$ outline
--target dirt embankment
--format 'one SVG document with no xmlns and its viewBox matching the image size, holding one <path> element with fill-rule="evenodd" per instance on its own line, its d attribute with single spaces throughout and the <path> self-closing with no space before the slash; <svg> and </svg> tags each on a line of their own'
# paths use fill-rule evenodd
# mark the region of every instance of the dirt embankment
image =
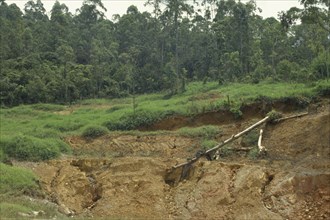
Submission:
<svg viewBox="0 0 330 220">
<path fill-rule="evenodd" d="M 207 161 L 203 159 L 196 163 L 190 172 L 187 179 L 180 182 L 181 169 L 169 173 L 171 166 L 184 161 L 195 152 L 197 139 L 169 135 L 147 136 L 107 136 L 91 141 L 87 141 L 77 137 L 71 137 L 70 143 L 75 151 L 94 152 L 94 157 L 81 156 L 35 164 L 31 167 L 40 178 L 40 183 L 50 200 L 58 204 L 60 210 L 69 215 L 115 218 L 190 219 L 330 219 L 330 213 L 330 136 L 330 122 L 329 103 L 324 104 L 315 112 L 301 118 L 292 119 L 273 125 L 267 125 L 265 128 L 263 144 L 269 149 L 267 158 L 253 160 L 243 156 L 233 155 L 229 158 L 222 158 L 218 161 Z M 243 121 L 238 124 L 222 125 L 223 134 L 218 137 L 219 141 L 245 128 L 250 122 Z M 240 145 L 239 140 L 233 145 Z"/>
</svg>

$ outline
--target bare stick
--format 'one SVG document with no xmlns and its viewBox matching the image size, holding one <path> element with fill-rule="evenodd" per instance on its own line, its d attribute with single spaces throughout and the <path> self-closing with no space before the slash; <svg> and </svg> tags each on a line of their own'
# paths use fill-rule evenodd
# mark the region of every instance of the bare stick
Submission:
<svg viewBox="0 0 330 220">
<path fill-rule="evenodd" d="M 234 135 L 230 138 L 220 143 L 214 147 L 208 150 L 203 154 L 206 155 L 212 152 L 217 150 L 223 146 L 237 139 L 243 135 L 247 133 L 257 127 L 261 125 L 269 120 L 269 116 L 268 116 L 264 118 L 246 129 L 239 133 L 235 135 Z M 179 164 L 175 166 L 172 167 L 175 169 L 181 167 L 187 164 L 196 162 L 201 157 L 195 157 L 190 160 L 186 162 Z"/>
<path fill-rule="evenodd" d="M 308 115 L 308 112 L 303 113 L 299 114 L 286 117 L 281 118 L 274 121 L 274 122 L 278 123 L 276 122 L 279 122 L 289 119 L 300 117 L 307 115 Z"/>
</svg>

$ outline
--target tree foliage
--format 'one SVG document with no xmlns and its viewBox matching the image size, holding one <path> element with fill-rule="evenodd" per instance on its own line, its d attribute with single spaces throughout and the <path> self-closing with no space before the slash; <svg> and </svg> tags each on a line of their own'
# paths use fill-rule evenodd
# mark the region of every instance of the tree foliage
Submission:
<svg viewBox="0 0 330 220">
<path fill-rule="evenodd" d="M 286 12 L 279 12 L 279 20 L 275 18 L 263 18 L 256 13 L 258 9 L 255 1 L 244 2 L 232 0 L 205 0 L 201 2 L 178 0 L 150 0 L 145 2 L 153 7 L 152 13 L 139 11 L 136 6 L 130 6 L 125 15 L 117 15 L 111 20 L 107 19 L 104 14 L 106 10 L 101 0 L 85 0 L 75 15 L 71 14 L 67 6 L 56 1 L 48 15 L 41 0 L 28 0 L 22 12 L 15 4 L 8 5 L 5 0 L 0 0 L 0 34 L 1 38 L 0 51 L 0 105 L 11 106 L 26 103 L 51 102 L 58 103 L 69 103 L 86 98 L 112 98 L 152 92 L 167 91 L 169 95 L 184 91 L 186 82 L 193 81 L 217 81 L 221 83 L 245 81 L 256 83 L 262 80 L 305 81 L 329 78 L 329 0 L 299 0 L 304 9 L 292 8 Z"/>
</svg>

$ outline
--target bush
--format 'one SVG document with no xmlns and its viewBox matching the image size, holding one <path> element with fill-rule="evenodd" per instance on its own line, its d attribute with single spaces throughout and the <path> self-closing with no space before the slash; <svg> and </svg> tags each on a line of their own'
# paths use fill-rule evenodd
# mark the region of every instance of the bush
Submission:
<svg viewBox="0 0 330 220">
<path fill-rule="evenodd" d="M 269 116 L 269 121 L 272 122 L 273 122 L 278 119 L 282 117 L 282 114 L 274 110 L 270 111 L 272 112 L 267 113 L 267 116 Z"/>
<path fill-rule="evenodd" d="M 9 166 L 2 163 L 0 163 L 1 176 L 0 181 L 0 194 L 11 194 L 9 195 L 16 194 L 27 194 L 31 195 L 35 193 L 35 192 L 39 190 L 39 188 L 36 181 L 37 180 L 34 174 L 30 171 L 23 168 Z"/>
<path fill-rule="evenodd" d="M 16 159 L 21 160 L 35 161 L 46 160 L 54 158 L 59 156 L 61 151 L 64 152 L 69 152 L 69 147 L 63 141 L 54 139 L 40 139 L 33 137 L 20 135 L 10 138 L 6 138 L 8 139 L 3 138 L 0 143 L 0 149 L 2 149 L 5 154 Z"/>
<path fill-rule="evenodd" d="M 242 118 L 243 113 L 241 112 L 240 107 L 236 106 L 235 107 L 231 107 L 230 110 L 230 111 L 234 116 L 235 119 L 239 119 Z"/>
<path fill-rule="evenodd" d="M 311 77 L 310 75 L 311 80 L 318 79 L 324 79 L 328 77 L 328 68 L 330 65 L 330 60 L 327 54 L 327 52 L 323 52 L 319 54 L 318 57 L 314 58 L 310 66 L 310 69 L 312 73 Z"/>
<path fill-rule="evenodd" d="M 93 125 L 95 126 L 90 126 L 86 127 L 82 133 L 82 136 L 85 138 L 96 138 L 104 135 L 108 133 L 108 131 L 105 127 L 101 126 L 99 126 Z"/>
</svg>

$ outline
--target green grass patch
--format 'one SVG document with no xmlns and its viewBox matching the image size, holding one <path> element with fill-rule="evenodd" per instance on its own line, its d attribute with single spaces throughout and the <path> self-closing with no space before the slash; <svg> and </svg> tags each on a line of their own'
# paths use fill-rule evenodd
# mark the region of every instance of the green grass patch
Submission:
<svg viewBox="0 0 330 220">
<path fill-rule="evenodd" d="M 69 153 L 70 149 L 68 145 L 62 141 L 58 139 L 41 139 L 29 136 L 23 135 L 17 135 L 10 137 L 3 137 L 0 141 L 0 149 L 7 155 L 12 158 L 19 159 L 17 160 L 37 161 L 46 160 L 58 157 L 62 151 L 64 153 Z"/>
<path fill-rule="evenodd" d="M 207 150 L 212 148 L 216 146 L 218 143 L 217 141 L 213 140 L 203 140 L 201 143 L 201 147 L 203 150 Z"/>
<path fill-rule="evenodd" d="M 39 192 L 39 187 L 37 183 L 37 179 L 35 175 L 29 170 L 22 168 L 18 167 L 14 167 L 6 165 L 7 164 L 0 163 L 0 171 L 1 175 L 0 182 L 0 194 L 13 195 L 19 195 L 23 194 L 30 195 L 38 194 Z"/>
<path fill-rule="evenodd" d="M 117 121 L 108 121 L 104 123 L 104 126 L 108 128 L 110 130 L 120 130 L 122 131 L 133 130 L 140 127 L 150 125 L 168 116 L 169 115 L 173 115 L 173 113 L 168 111 L 160 112 L 152 111 L 148 111 L 144 110 L 146 111 L 139 111 L 134 114 L 134 113 L 127 114 L 123 116 Z"/>
<path fill-rule="evenodd" d="M 78 130 L 80 128 L 84 126 L 84 123 L 79 121 L 69 120 L 67 121 L 60 121 L 47 123 L 44 127 L 44 128 L 48 128 L 60 131 L 61 132 L 66 132 Z"/>
<path fill-rule="evenodd" d="M 205 125 L 207 126 L 194 127 L 196 128 L 186 127 L 182 128 L 175 132 L 179 135 L 189 137 L 197 137 L 211 139 L 215 138 L 217 135 L 221 133 L 221 129 L 217 126 L 209 125 Z"/>
<path fill-rule="evenodd" d="M 50 104 L 33 104 L 35 105 L 31 105 L 31 108 L 35 110 L 46 111 L 52 112 L 56 112 L 65 110 L 66 107 L 62 105 Z"/>
<path fill-rule="evenodd" d="M 130 132 L 144 126 L 150 125 L 171 115 L 178 115 L 189 116 L 209 111 L 217 111 L 223 109 L 231 111 L 237 118 L 241 117 L 240 105 L 257 101 L 261 99 L 265 100 L 274 101 L 279 100 L 290 103 L 294 102 L 298 105 L 305 107 L 311 98 L 318 95 L 327 94 L 330 90 L 330 81 L 324 80 L 306 84 L 298 83 L 277 83 L 261 82 L 258 84 L 246 84 L 238 83 L 223 85 L 219 85 L 215 82 L 211 82 L 204 84 L 201 82 L 194 82 L 187 85 L 187 90 L 183 93 L 174 95 L 167 99 L 164 98 L 165 93 L 148 94 L 136 96 L 136 113 L 133 115 L 133 101 L 132 97 L 113 99 L 91 99 L 78 102 L 67 115 L 62 115 L 55 113 L 67 109 L 67 106 L 51 104 L 22 105 L 8 109 L 0 108 L 0 142 L 9 137 L 14 142 L 15 137 L 22 135 L 28 137 L 29 145 L 36 146 L 37 150 L 33 150 L 26 144 L 19 142 L 22 147 L 29 149 L 24 151 L 36 153 L 44 151 L 40 148 L 52 149 L 53 144 L 47 144 L 47 142 L 54 143 L 55 139 L 61 141 L 61 138 L 72 135 L 81 135 L 88 126 L 103 126 L 111 130 Z M 203 127 L 197 128 L 183 128 L 174 132 L 175 134 L 193 137 L 208 137 L 205 139 L 210 139 L 220 132 L 218 128 L 210 126 Z M 20 158 L 32 158 L 36 161 L 39 156 L 33 157 L 31 153 L 26 156 L 17 156 Z M 55 151 L 53 156 L 42 156 L 42 158 L 51 158 L 60 154 Z M 2 148 L 3 155 L 7 155 L 8 149 Z M 21 149 L 15 144 L 14 150 Z M 48 153 L 41 153 L 44 155 L 50 155 Z"/>
<path fill-rule="evenodd" d="M 82 135 L 85 138 L 96 138 L 104 135 L 108 133 L 108 129 L 102 126 L 91 125 L 91 126 L 86 127 L 83 132 Z"/>
<path fill-rule="evenodd" d="M 1 202 L 0 203 L 0 219 L 53 219 L 56 215 L 56 219 L 71 219 L 71 217 L 68 217 L 62 214 L 57 211 L 57 206 L 44 200 L 34 199 L 30 197 L 22 196 L 16 196 L 6 197 L 0 195 Z M 23 217 L 21 213 L 33 215 L 33 212 L 39 212 L 39 215 L 34 217 Z"/>
</svg>

